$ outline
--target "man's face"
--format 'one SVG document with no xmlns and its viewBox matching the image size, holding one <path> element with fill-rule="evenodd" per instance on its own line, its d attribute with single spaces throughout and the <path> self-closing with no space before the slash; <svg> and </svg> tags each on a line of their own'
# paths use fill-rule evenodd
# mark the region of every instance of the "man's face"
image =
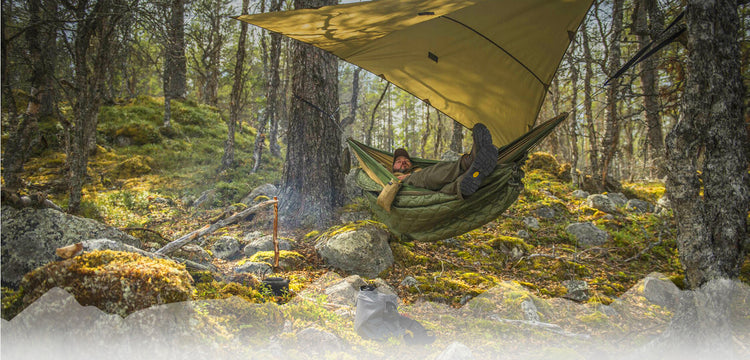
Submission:
<svg viewBox="0 0 750 360">
<path fill-rule="evenodd" d="M 411 169 L 412 164 L 411 162 L 407 157 L 403 156 L 398 156 L 395 160 L 393 166 L 393 171 L 395 172 L 399 172 L 404 173 Z"/>
</svg>

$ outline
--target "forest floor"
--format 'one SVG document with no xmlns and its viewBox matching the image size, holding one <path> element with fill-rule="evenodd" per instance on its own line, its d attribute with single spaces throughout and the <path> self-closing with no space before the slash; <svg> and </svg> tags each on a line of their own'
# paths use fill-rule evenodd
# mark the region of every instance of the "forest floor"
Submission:
<svg viewBox="0 0 750 360">
<path fill-rule="evenodd" d="M 675 241 L 676 225 L 670 212 L 661 215 L 632 213 L 620 208 L 615 213 L 607 214 L 585 205 L 585 200 L 570 195 L 575 189 L 571 183 L 558 178 L 555 161 L 536 169 L 526 169 L 525 188 L 515 203 L 496 220 L 464 235 L 434 242 L 406 242 L 393 239 L 391 245 L 396 263 L 380 275 L 407 305 L 421 299 L 459 307 L 468 300 L 505 281 L 515 281 L 543 298 L 562 297 L 566 292 L 563 281 L 576 279 L 588 282 L 592 302 L 608 304 L 649 273 L 657 271 L 671 278 L 678 286 L 682 286 L 682 275 Z M 98 128 L 99 147 L 89 164 L 89 181 L 84 190 L 83 215 L 124 230 L 142 241 L 144 247 L 157 247 L 210 223 L 234 206 L 255 187 L 267 183 L 279 183 L 283 159 L 268 157 L 257 173 L 251 173 L 254 129 L 246 127 L 237 133 L 235 168 L 217 171 L 227 127 L 213 108 L 187 103 L 173 104 L 174 128 L 167 132 L 161 127 L 161 106 L 159 99 L 143 97 L 126 105 L 103 108 Z M 62 208 L 66 206 L 64 153 L 55 147 L 54 128 L 42 125 L 41 138 L 48 148 L 31 157 L 26 166 L 27 192 L 43 191 Z M 282 223 L 280 236 L 294 242 L 296 251 L 305 256 L 306 262 L 293 271 L 280 274 L 291 279 L 291 288 L 299 291 L 329 270 L 314 250 L 315 237 L 328 229 L 285 229 Z M 270 235 L 270 210 L 251 221 L 230 225 L 198 241 L 206 249 L 223 235 L 241 239 L 254 230 Z M 571 222 L 591 222 L 609 233 L 610 239 L 602 246 L 584 249 L 564 229 Z M 622 194 L 655 204 L 664 192 L 663 183 L 623 183 Z M 497 243 L 518 236 L 520 230 L 527 231 L 527 251 L 522 258 L 510 258 L 497 249 Z M 539 219 L 539 229 L 530 229 L 521 219 L 534 216 L 540 207 L 554 209 L 555 217 Z M 229 296 L 218 291 L 226 283 L 214 281 L 197 294 L 199 299 Z M 202 207 L 187 206 L 207 190 L 213 191 L 213 198 Z M 365 212 L 369 209 L 363 199 L 357 199 L 342 211 Z M 213 260 L 215 265 L 227 274 L 238 261 Z M 750 255 L 742 269 L 741 280 L 750 284 Z M 400 285 L 407 276 L 415 278 L 420 286 Z"/>
</svg>

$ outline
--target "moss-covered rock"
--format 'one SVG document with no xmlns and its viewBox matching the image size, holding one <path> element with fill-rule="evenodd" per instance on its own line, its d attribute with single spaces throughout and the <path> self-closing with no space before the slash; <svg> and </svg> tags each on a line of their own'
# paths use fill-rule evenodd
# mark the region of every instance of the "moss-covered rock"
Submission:
<svg viewBox="0 0 750 360">
<path fill-rule="evenodd" d="M 553 155 L 545 152 L 536 152 L 531 154 L 530 154 L 525 166 L 527 171 L 535 170 L 536 169 L 540 169 L 557 177 L 560 172 L 560 165 Z"/>
<path fill-rule="evenodd" d="M 297 252 L 292 251 L 280 250 L 279 255 L 279 266 L 284 270 L 299 269 L 304 264 L 305 260 L 304 256 Z M 258 251 L 247 260 L 250 262 L 264 262 L 272 265 L 274 261 L 274 251 Z"/>
<path fill-rule="evenodd" d="M 155 305 L 190 300 L 193 289 L 191 277 L 183 266 L 168 260 L 154 259 L 132 253 L 105 250 L 82 254 L 74 258 L 48 264 L 31 272 L 24 277 L 21 284 L 24 294 L 23 300 L 24 306 L 28 306 L 53 287 L 60 287 L 73 294 L 82 306 L 92 305 L 106 312 L 126 316 L 131 313 Z"/>
<path fill-rule="evenodd" d="M 527 254 L 533 250 L 533 246 L 526 243 L 521 238 L 506 236 L 500 236 L 487 242 L 489 246 L 511 259 L 516 260 Z"/>
</svg>

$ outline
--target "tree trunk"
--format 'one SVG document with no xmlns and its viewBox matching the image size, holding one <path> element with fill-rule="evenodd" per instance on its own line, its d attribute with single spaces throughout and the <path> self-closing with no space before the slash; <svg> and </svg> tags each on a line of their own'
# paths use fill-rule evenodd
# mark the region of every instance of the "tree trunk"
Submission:
<svg viewBox="0 0 750 360">
<path fill-rule="evenodd" d="M 230 118 L 228 124 L 228 136 L 225 145 L 225 150 L 222 159 L 222 169 L 227 169 L 233 167 L 234 159 L 235 131 L 236 124 L 240 121 L 240 114 L 242 107 L 242 99 L 244 80 L 244 66 L 246 50 L 246 43 L 248 24 L 244 22 L 240 22 L 240 33 L 237 46 L 236 60 L 234 72 L 234 80 L 232 90 L 230 97 Z M 242 0 L 242 15 L 248 14 L 249 0 Z"/>
<path fill-rule="evenodd" d="M 375 124 L 375 119 L 377 110 L 383 99 L 387 93 L 390 83 L 391 82 L 387 82 L 382 92 L 380 97 L 374 107 L 372 111 L 370 120 L 369 127 L 366 134 L 366 145 L 372 146 L 372 135 Z"/>
<path fill-rule="evenodd" d="M 437 121 L 436 119 L 437 124 L 436 137 L 434 149 L 433 154 L 433 159 L 438 159 L 441 154 L 443 138 L 444 129 L 440 111 L 436 111 Z"/>
<path fill-rule="evenodd" d="M 427 141 L 431 134 L 432 126 L 430 119 L 430 111 L 427 105 L 423 103 L 423 108 L 425 112 L 424 121 L 425 130 L 423 132 L 420 142 L 421 157 L 425 158 L 427 157 L 426 148 Z"/>
<path fill-rule="evenodd" d="M 584 80 L 584 107 L 586 122 L 586 126 L 590 148 L 589 153 L 590 170 L 592 174 L 599 174 L 598 160 L 599 156 L 598 145 L 598 140 L 594 124 L 593 107 L 593 94 L 591 86 L 593 79 L 593 72 L 592 65 L 594 61 L 591 54 L 588 33 L 588 26 L 584 26 L 583 31 L 582 41 L 584 56 L 585 71 Z"/>
<path fill-rule="evenodd" d="M 457 153 L 463 153 L 463 125 L 462 125 L 454 120 L 453 123 L 453 127 L 450 148 L 450 150 Z"/>
<path fill-rule="evenodd" d="M 736 1 L 719 1 L 711 2 L 692 0 L 687 4 L 686 17 L 688 40 L 687 75 L 680 119 L 667 137 L 668 172 L 667 193 L 672 203 L 678 228 L 677 243 L 688 286 L 694 289 L 715 278 L 737 278 L 747 250 L 748 227 L 747 219 L 750 202 L 747 153 L 748 137 L 744 124 L 743 87 L 740 66 L 740 54 L 737 41 L 739 20 Z M 702 168 L 703 193 L 701 195 L 701 180 L 696 172 Z"/>
<path fill-rule="evenodd" d="M 165 100 L 163 127 L 171 127 L 171 100 L 183 98 L 186 91 L 186 70 L 185 43 L 184 15 L 185 13 L 185 0 L 172 0 L 170 4 L 166 28 L 164 69 L 163 78 L 163 89 Z"/>
<path fill-rule="evenodd" d="M 578 75 L 579 77 L 577 64 L 573 56 L 575 43 L 574 42 L 568 52 L 567 58 L 570 68 L 571 94 L 571 110 L 568 121 L 570 136 L 571 169 L 570 171 L 573 187 L 578 189 L 579 185 L 579 181 L 577 172 L 579 152 L 578 151 L 578 140 L 577 105 Z"/>
<path fill-rule="evenodd" d="M 620 132 L 618 108 L 618 102 L 620 90 L 620 85 L 619 78 L 610 79 L 609 87 L 607 89 L 607 104 L 606 102 L 607 115 L 605 125 L 605 134 L 603 140 L 602 146 L 604 150 L 600 177 L 602 189 L 607 187 L 607 180 L 615 154 L 619 146 L 619 136 Z M 608 68 L 608 74 L 614 74 L 621 66 L 621 61 L 620 38 L 622 31 L 624 0 L 614 0 L 613 7 L 611 40 L 609 45 Z"/>
<path fill-rule="evenodd" d="M 282 103 L 281 98 L 281 84 L 279 71 L 282 36 L 277 33 L 271 33 L 270 56 L 270 75 L 269 86 L 267 90 L 267 106 L 266 117 L 269 123 L 271 133 L 269 147 L 270 153 L 274 156 L 281 157 L 281 149 L 278 143 L 278 135 L 279 121 Z M 282 0 L 271 0 L 270 12 L 281 11 Z"/>
<path fill-rule="evenodd" d="M 326 114 L 338 114 L 338 69 L 337 60 L 335 56 L 303 43 L 295 42 L 293 46 L 292 59 L 292 85 L 293 97 L 287 137 L 288 146 L 279 198 L 280 202 L 279 210 L 282 222 L 286 227 L 309 226 L 323 227 L 330 224 L 337 208 L 343 204 L 344 194 L 344 174 L 339 157 L 341 146 L 337 115 L 332 119 Z M 336 0 L 295 0 L 295 8 L 313 8 L 336 4 Z M 325 112 L 325 114 L 299 99 L 307 99 Z"/>
<path fill-rule="evenodd" d="M 642 61 L 641 66 L 640 78 L 643 91 L 643 98 L 647 130 L 647 144 L 649 159 L 649 169 L 653 177 L 662 178 L 664 174 L 664 148 L 662 128 L 659 112 L 659 95 L 657 79 L 657 54 Z M 656 0 L 638 0 L 633 14 L 635 31 L 638 36 L 639 51 L 649 44 L 664 27 L 663 21 Z"/>
</svg>

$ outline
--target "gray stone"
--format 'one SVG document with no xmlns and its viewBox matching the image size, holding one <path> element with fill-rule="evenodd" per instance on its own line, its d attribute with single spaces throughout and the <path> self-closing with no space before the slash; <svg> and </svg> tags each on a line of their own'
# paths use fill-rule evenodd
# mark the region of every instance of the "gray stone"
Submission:
<svg viewBox="0 0 750 360">
<path fill-rule="evenodd" d="M 543 206 L 538 208 L 534 211 L 536 215 L 540 218 L 547 219 L 551 219 L 555 217 L 555 211 L 551 208 L 547 206 Z"/>
<path fill-rule="evenodd" d="M 341 224 L 349 223 L 358 221 L 369 220 L 372 216 L 370 211 L 343 211 L 339 219 Z"/>
<path fill-rule="evenodd" d="M 540 322 L 540 317 L 537 308 L 532 299 L 528 298 L 521 303 L 521 308 L 523 312 L 525 320 L 535 322 Z"/>
<path fill-rule="evenodd" d="M 516 236 L 525 240 L 527 240 L 530 238 L 530 234 L 525 230 L 521 229 L 520 231 L 519 229 L 516 235 Z"/>
<path fill-rule="evenodd" d="M 571 195 L 572 196 L 576 198 L 583 199 L 587 198 L 590 194 L 588 192 L 579 189 L 572 192 Z"/>
<path fill-rule="evenodd" d="M 36 209 L 31 207 L 17 209 L 4 205 L 1 210 L 2 246 L 2 257 L 0 261 L 2 269 L 2 282 L 3 286 L 17 287 L 22 277 L 30 271 L 56 260 L 55 249 L 87 240 L 105 238 L 116 242 L 130 245 L 135 247 L 140 245 L 139 241 L 135 238 L 114 228 L 90 219 L 74 216 L 52 209 Z"/>
<path fill-rule="evenodd" d="M 262 251 L 274 251 L 273 239 L 273 235 L 268 235 L 263 237 L 256 239 L 244 247 L 243 252 L 247 257 L 251 257 L 256 253 Z M 279 244 L 279 250 L 292 250 L 291 243 L 287 240 L 279 238 L 277 240 Z"/>
<path fill-rule="evenodd" d="M 586 205 L 590 207 L 604 212 L 611 213 L 616 212 L 616 208 L 615 204 L 608 196 L 600 194 L 594 194 L 587 197 L 586 201 Z"/>
<path fill-rule="evenodd" d="M 255 240 L 264 236 L 263 232 L 259 231 L 253 231 L 246 233 L 243 238 L 243 241 L 249 243 Z"/>
<path fill-rule="evenodd" d="M 344 182 L 345 188 L 344 186 L 345 195 L 346 199 L 350 200 L 354 199 L 358 197 L 364 196 L 364 192 L 356 183 L 357 173 L 362 170 L 358 168 L 352 168 L 349 172 L 345 177 Z"/>
<path fill-rule="evenodd" d="M 588 291 L 588 285 L 585 281 L 579 280 L 567 280 L 562 282 L 564 287 L 565 285 L 567 292 L 563 297 L 571 300 L 579 302 L 583 302 L 587 301 L 590 297 Z"/>
<path fill-rule="evenodd" d="M 627 202 L 628 200 L 627 198 L 624 194 L 617 192 L 613 193 L 608 193 L 606 196 L 614 203 L 616 207 L 620 207 L 624 206 Z"/>
<path fill-rule="evenodd" d="M 171 255 L 178 258 L 186 259 L 200 264 L 207 265 L 211 264 L 212 257 L 206 250 L 199 246 L 195 244 L 188 244 L 183 246 Z"/>
<path fill-rule="evenodd" d="M 352 275 L 333 285 L 326 288 L 324 293 L 327 297 L 327 302 L 340 305 L 351 306 L 355 306 L 357 297 L 361 286 L 368 285 L 359 275 Z"/>
<path fill-rule="evenodd" d="M 656 214 L 661 215 L 666 215 L 671 208 L 671 203 L 669 199 L 666 195 L 663 195 L 662 197 L 657 200 L 657 202 L 655 210 Z"/>
<path fill-rule="evenodd" d="M 418 282 L 414 277 L 410 276 L 406 276 L 402 281 L 400 284 L 400 285 L 409 287 L 414 286 L 415 286 L 419 283 Z"/>
<path fill-rule="evenodd" d="M 652 212 L 654 207 L 648 202 L 637 199 L 630 199 L 626 204 L 626 210 L 636 213 L 643 213 Z"/>
<path fill-rule="evenodd" d="M 651 302 L 657 305 L 673 309 L 677 307 L 680 297 L 680 291 L 677 286 L 660 273 L 650 273 L 643 281 L 643 296 Z"/>
<path fill-rule="evenodd" d="M 437 356 L 436 360 L 474 360 L 475 358 L 470 348 L 463 344 L 459 342 L 453 342 L 441 353 Z"/>
<path fill-rule="evenodd" d="M 216 192 L 215 188 L 211 190 L 207 190 L 202 193 L 196 200 L 192 202 L 191 206 L 195 208 L 207 208 L 211 207 L 215 199 Z"/>
<path fill-rule="evenodd" d="M 533 217 L 524 217 L 522 220 L 523 222 L 529 229 L 536 230 L 540 229 L 540 225 L 537 219 Z"/>
<path fill-rule="evenodd" d="M 254 189 L 246 196 L 240 202 L 247 205 L 256 204 L 256 199 L 260 196 L 264 196 L 270 199 L 278 195 L 278 188 L 272 184 L 268 183 L 259 186 Z"/>
<path fill-rule="evenodd" d="M 381 272 L 393 264 L 394 258 L 388 242 L 390 235 L 385 229 L 375 224 L 366 223 L 352 226 L 351 230 L 339 232 L 331 237 L 321 237 L 316 241 L 315 249 L 326 264 L 345 271 L 370 278 L 374 278 Z"/>
<path fill-rule="evenodd" d="M 214 256 L 214 257 L 227 260 L 236 258 L 239 255 L 240 245 L 239 241 L 235 238 L 230 236 L 223 236 L 212 245 L 211 250 Z"/>
<path fill-rule="evenodd" d="M 566 232 L 574 236 L 579 245 L 587 248 L 589 247 L 601 245 L 605 243 L 609 237 L 609 234 L 605 231 L 598 228 L 591 222 L 587 222 L 585 223 L 571 223 L 566 228 Z"/>
<path fill-rule="evenodd" d="M 234 268 L 233 271 L 235 273 L 250 273 L 262 278 L 269 274 L 271 274 L 273 271 L 272 267 L 268 264 L 264 262 L 245 262 L 245 263 Z"/>
</svg>

